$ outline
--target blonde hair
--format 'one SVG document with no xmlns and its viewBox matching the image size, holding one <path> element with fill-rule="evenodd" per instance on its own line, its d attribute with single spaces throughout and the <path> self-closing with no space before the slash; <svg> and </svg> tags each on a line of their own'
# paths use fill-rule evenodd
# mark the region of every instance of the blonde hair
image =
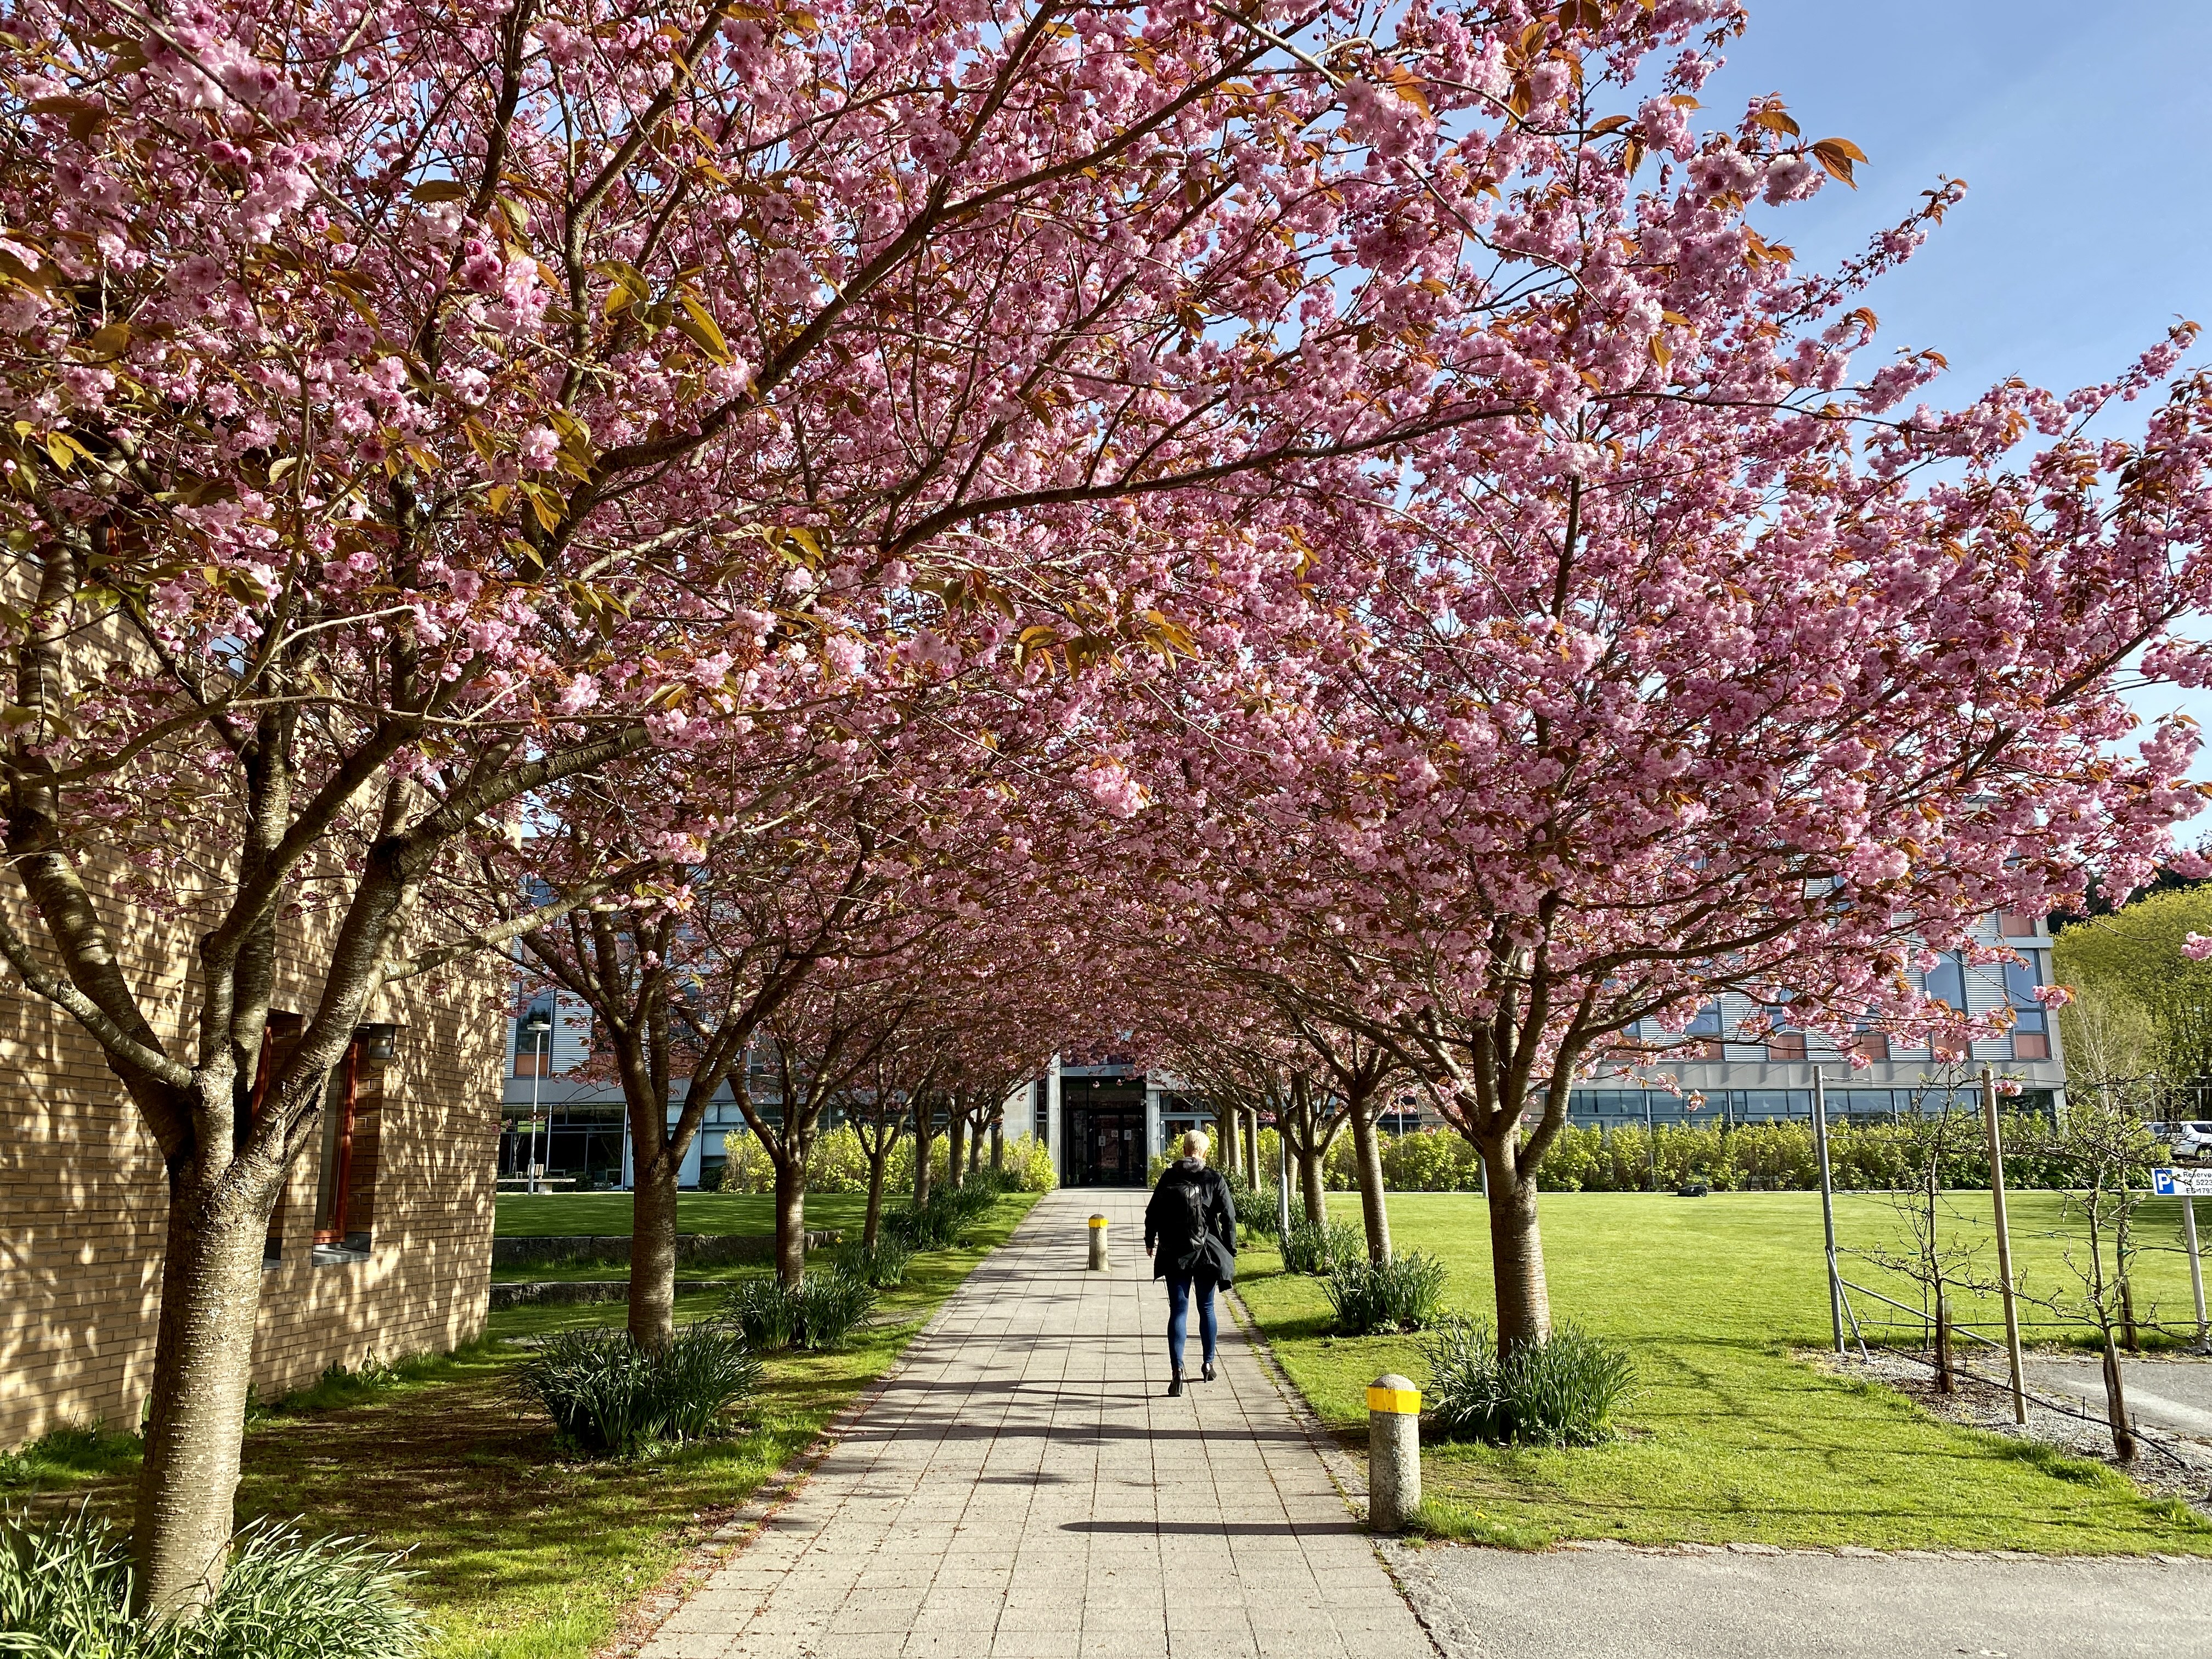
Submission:
<svg viewBox="0 0 2212 1659">
<path fill-rule="evenodd" d="M 1202 1131 L 1194 1128 L 1186 1132 L 1181 1139 L 1181 1149 L 1184 1157 L 1204 1159 L 1210 1147 L 1209 1137 Z"/>
</svg>

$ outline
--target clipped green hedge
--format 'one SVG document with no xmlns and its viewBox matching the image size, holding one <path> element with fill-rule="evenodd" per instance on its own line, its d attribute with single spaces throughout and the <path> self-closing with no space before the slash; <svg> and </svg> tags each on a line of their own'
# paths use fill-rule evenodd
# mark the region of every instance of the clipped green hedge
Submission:
<svg viewBox="0 0 2212 1659">
<path fill-rule="evenodd" d="M 1716 1190 L 1808 1190 L 1817 1186 L 1817 1161 L 1808 1121 L 1757 1122 L 1726 1127 L 1718 1123 L 1657 1126 L 1656 1152 L 1661 1190 L 1699 1182 Z M 1565 1129 L 1538 1168 L 1539 1187 L 1547 1191 L 1636 1191 L 1650 1187 L 1650 1137 L 1640 1123 L 1616 1127 L 1577 1126 Z M 1474 1151 L 1463 1137 L 1449 1129 L 1430 1129 L 1382 1138 L 1385 1185 L 1395 1191 L 1480 1191 L 1482 1178 Z M 1876 1190 L 1896 1186 L 1911 1164 L 1905 1127 L 1897 1124 L 1832 1121 L 1830 1128 L 1832 1178 L 1840 1190 Z M 2051 1120 L 2038 1115 L 2008 1115 L 2002 1120 L 2008 1185 L 2023 1188 L 2053 1188 L 2065 1185 Z M 1967 1135 L 1943 1166 L 1943 1185 L 1960 1188 L 1988 1186 L 1988 1158 L 1978 1136 Z M 1328 1188 L 1338 1192 L 1357 1189 L 1354 1155 L 1348 1134 L 1333 1146 L 1323 1166 Z"/>
</svg>

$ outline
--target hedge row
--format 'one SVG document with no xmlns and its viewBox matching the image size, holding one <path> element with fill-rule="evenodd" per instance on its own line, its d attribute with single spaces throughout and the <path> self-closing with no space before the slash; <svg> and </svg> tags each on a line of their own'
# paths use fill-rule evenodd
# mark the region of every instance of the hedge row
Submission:
<svg viewBox="0 0 2212 1659">
<path fill-rule="evenodd" d="M 817 1136 L 808 1165 L 808 1189 L 814 1194 L 865 1193 L 868 1182 L 868 1164 L 856 1130 L 842 1124 Z M 774 1191 L 774 1171 L 765 1150 L 749 1129 L 732 1128 L 726 1139 L 726 1159 L 720 1190 L 734 1193 L 766 1193 Z M 1050 1192 L 1057 1183 L 1048 1151 L 1031 1135 L 1011 1137 L 1006 1143 L 1006 1167 L 1025 1191 Z M 911 1188 L 914 1171 L 914 1141 L 910 1133 L 902 1136 L 888 1160 L 886 1191 L 893 1194 Z M 942 1185 L 945 1176 L 949 1139 L 940 1129 L 932 1143 L 933 1180 Z M 981 1162 L 989 1164 L 988 1133 L 985 1134 Z"/>
<path fill-rule="evenodd" d="M 1657 1183 L 1662 1191 L 1699 1182 L 1717 1190 L 1801 1190 L 1818 1185 L 1817 1164 L 1810 1122 L 1775 1121 L 1733 1127 L 1663 1125 L 1656 1129 Z M 1639 1124 L 1615 1127 L 1567 1127 L 1538 1168 L 1539 1186 L 1551 1191 L 1646 1191 L 1652 1186 L 1650 1134 Z M 1437 1129 L 1383 1138 L 1385 1184 L 1401 1191 L 1474 1191 L 1482 1184 L 1474 1149 L 1455 1132 Z M 1833 1184 L 1843 1189 L 1882 1189 L 1911 1181 L 1917 1159 L 1910 1146 L 1911 1125 L 1832 1122 L 1829 1129 Z M 2020 1188 L 2060 1188 L 2069 1184 L 2051 1120 L 2025 1114 L 2002 1119 L 2007 1182 Z M 1942 1185 L 1982 1188 L 1989 1183 L 1988 1158 L 1977 1128 L 1967 1126 L 1942 1165 Z M 1325 1182 L 1332 1190 L 1353 1190 L 1357 1186 L 1352 1145 L 1348 1133 L 1340 1135 L 1324 1162 Z M 1273 1135 L 1263 1134 L 1262 1157 L 1272 1164 Z"/>
</svg>

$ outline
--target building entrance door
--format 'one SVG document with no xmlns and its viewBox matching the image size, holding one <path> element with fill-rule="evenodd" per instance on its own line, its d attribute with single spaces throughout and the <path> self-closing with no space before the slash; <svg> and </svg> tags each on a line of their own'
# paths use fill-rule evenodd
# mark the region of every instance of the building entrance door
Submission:
<svg viewBox="0 0 2212 1659">
<path fill-rule="evenodd" d="M 1073 1113 L 1076 1147 L 1075 1185 L 1140 1187 L 1145 1184 L 1144 1115 L 1142 1109 L 1077 1109 Z"/>
</svg>

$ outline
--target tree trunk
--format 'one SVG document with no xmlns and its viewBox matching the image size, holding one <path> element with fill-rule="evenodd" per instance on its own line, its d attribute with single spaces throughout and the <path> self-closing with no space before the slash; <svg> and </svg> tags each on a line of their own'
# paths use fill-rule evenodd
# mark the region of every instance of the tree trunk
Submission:
<svg viewBox="0 0 2212 1659">
<path fill-rule="evenodd" d="M 1511 1139 L 1516 1130 L 1509 1124 L 1502 1141 L 1480 1146 L 1489 1194 L 1488 1203 L 1500 1354 L 1510 1354 L 1522 1346 L 1548 1341 L 1551 1332 L 1548 1293 L 1539 1225 L 1537 1188 L 1533 1175 L 1524 1176 L 1516 1170 Z"/>
<path fill-rule="evenodd" d="M 1953 1394 L 1955 1389 L 1952 1329 L 1947 1294 L 1940 1283 L 1936 1289 L 1935 1310 L 1936 1382 L 1936 1391 L 1944 1395 Z"/>
<path fill-rule="evenodd" d="M 916 1113 L 915 1136 L 915 1158 L 914 1183 L 914 1206 L 918 1210 L 926 1205 L 930 1195 L 931 1176 L 930 1155 L 933 1135 L 927 1109 L 918 1109 Z"/>
<path fill-rule="evenodd" d="M 1368 1254 L 1371 1261 L 1380 1263 L 1390 1261 L 1392 1249 L 1379 1135 L 1370 1110 L 1361 1105 L 1350 1112 Z"/>
<path fill-rule="evenodd" d="M 973 1176 L 980 1173 L 983 1146 L 982 1126 L 979 1123 L 974 1127 L 969 1140 L 967 1171 L 969 1176 Z"/>
<path fill-rule="evenodd" d="M 1323 1183 L 1323 1151 L 1319 1146 L 1311 1145 L 1296 1155 L 1306 1218 L 1316 1225 L 1326 1223 L 1325 1188 Z"/>
<path fill-rule="evenodd" d="M 994 1171 L 1002 1172 L 1005 1169 L 1005 1127 L 1003 1116 L 994 1119 L 991 1127 L 991 1165 Z"/>
<path fill-rule="evenodd" d="M 2133 1462 L 2137 1449 L 2126 1408 L 2120 1363 L 2111 1328 L 2104 1330 L 2103 1372 L 2109 1426 L 2116 1460 L 2124 1462 Z"/>
<path fill-rule="evenodd" d="M 233 1192 L 225 1200 L 188 1189 L 189 1176 L 172 1184 L 151 1400 L 136 1510 L 134 1607 L 143 1613 L 190 1615 L 211 1598 L 226 1567 L 251 1378 L 252 1346 L 268 1222 L 279 1183 L 271 1178 L 264 1201 Z"/>
<path fill-rule="evenodd" d="M 1238 1114 L 1246 1139 L 1247 1167 L 1251 1182 L 1255 1188 L 1268 1185 L 1260 1167 L 1260 1131 L 1257 1109 L 1246 1109 Z"/>
<path fill-rule="evenodd" d="M 795 1155 L 780 1158 L 775 1169 L 775 1243 L 778 1279 L 787 1289 L 797 1289 L 803 1282 L 805 1273 L 805 1204 L 806 1184 L 804 1157 Z"/>
<path fill-rule="evenodd" d="M 680 1163 L 662 1141 L 644 1157 L 645 1145 L 633 1133 L 634 1191 L 628 1329 L 632 1340 L 641 1347 L 656 1351 L 667 1347 L 674 1339 L 674 1287 L 677 1261 L 678 1187 Z"/>
<path fill-rule="evenodd" d="M 1233 1179 L 1244 1179 L 1241 1167 L 1241 1136 L 1229 1111 L 1217 1111 L 1215 1134 L 1219 1144 L 1219 1161 L 1224 1174 Z"/>
<path fill-rule="evenodd" d="M 956 1111 L 949 1115 L 947 1128 L 947 1141 L 948 1152 L 946 1183 L 948 1187 L 956 1187 L 960 1183 L 963 1157 L 965 1152 L 966 1125 L 963 1113 Z"/>
<path fill-rule="evenodd" d="M 869 1182 L 862 1243 L 864 1249 L 872 1251 L 879 1237 L 883 1194 L 885 1182 L 890 1148 L 887 1145 L 871 1155 Z"/>
</svg>

